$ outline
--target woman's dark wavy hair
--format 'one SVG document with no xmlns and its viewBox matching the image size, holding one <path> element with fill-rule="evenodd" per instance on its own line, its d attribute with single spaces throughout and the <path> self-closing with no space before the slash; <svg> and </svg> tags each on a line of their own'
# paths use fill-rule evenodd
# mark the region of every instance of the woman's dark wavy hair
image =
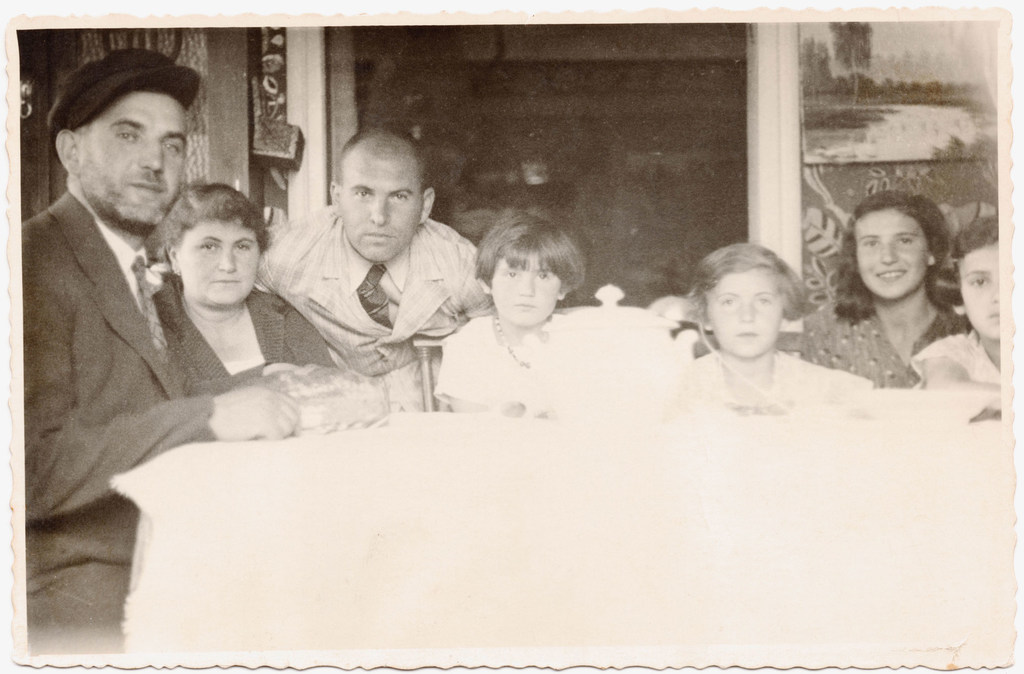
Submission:
<svg viewBox="0 0 1024 674">
<path fill-rule="evenodd" d="M 214 221 L 234 223 L 253 232 L 261 253 L 267 249 L 269 242 L 269 235 L 266 222 L 261 212 L 244 194 L 225 184 L 217 183 L 187 185 L 161 225 L 164 244 L 168 247 L 177 246 L 187 232 L 203 221 Z"/>
<path fill-rule="evenodd" d="M 955 275 L 947 263 L 950 251 L 950 232 L 945 216 L 936 204 L 926 196 L 895 190 L 875 192 L 860 202 L 855 209 L 850 224 L 844 231 L 838 264 L 835 312 L 838 317 L 853 324 L 871 317 L 875 312 L 874 297 L 861 278 L 857 263 L 856 222 L 871 213 L 888 210 L 895 210 L 915 220 L 924 234 L 929 252 L 935 259 L 935 263 L 929 266 L 925 278 L 925 286 L 928 300 L 939 309 L 947 309 L 960 301 Z"/>
</svg>

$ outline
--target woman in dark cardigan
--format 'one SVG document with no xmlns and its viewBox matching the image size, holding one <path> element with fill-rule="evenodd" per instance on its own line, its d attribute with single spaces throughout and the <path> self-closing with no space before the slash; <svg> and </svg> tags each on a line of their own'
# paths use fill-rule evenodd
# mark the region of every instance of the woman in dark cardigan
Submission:
<svg viewBox="0 0 1024 674">
<path fill-rule="evenodd" d="M 253 289 L 260 258 L 268 243 L 267 225 L 258 209 L 241 193 L 224 184 L 188 186 L 163 224 L 172 276 L 155 298 L 172 360 L 184 369 L 190 394 L 217 393 L 254 380 L 271 371 L 306 365 L 334 367 L 326 342 L 306 319 L 280 297 Z"/>
</svg>

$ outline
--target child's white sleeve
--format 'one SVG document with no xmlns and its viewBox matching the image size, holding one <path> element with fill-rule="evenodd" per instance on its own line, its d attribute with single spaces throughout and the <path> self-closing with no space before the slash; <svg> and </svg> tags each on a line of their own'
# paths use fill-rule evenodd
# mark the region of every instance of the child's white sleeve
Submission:
<svg viewBox="0 0 1024 674">
<path fill-rule="evenodd" d="M 970 373 L 971 367 L 971 357 L 970 343 L 967 337 L 963 335 L 952 335 L 936 341 L 926 347 L 912 357 L 911 364 L 916 373 L 923 378 L 923 365 L 925 361 L 937 358 L 943 358 L 948 359 L 962 366 Z"/>
<path fill-rule="evenodd" d="M 486 386 L 490 374 L 483 362 L 481 346 L 472 340 L 472 331 L 466 331 L 467 326 L 445 339 L 443 346 L 443 354 L 434 395 L 488 405 Z"/>
</svg>

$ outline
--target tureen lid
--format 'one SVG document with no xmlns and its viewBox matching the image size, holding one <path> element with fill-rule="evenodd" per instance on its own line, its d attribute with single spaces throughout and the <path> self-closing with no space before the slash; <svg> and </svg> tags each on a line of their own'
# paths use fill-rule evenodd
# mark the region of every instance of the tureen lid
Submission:
<svg viewBox="0 0 1024 674">
<path fill-rule="evenodd" d="M 669 330 L 679 326 L 678 322 L 663 317 L 647 309 L 639 307 L 619 306 L 618 302 L 625 296 L 622 290 L 614 285 L 605 285 L 595 293 L 595 297 L 601 302 L 601 306 L 574 308 L 559 316 L 559 320 L 551 322 L 550 331 L 565 330 L 598 329 L 652 329 Z"/>
</svg>

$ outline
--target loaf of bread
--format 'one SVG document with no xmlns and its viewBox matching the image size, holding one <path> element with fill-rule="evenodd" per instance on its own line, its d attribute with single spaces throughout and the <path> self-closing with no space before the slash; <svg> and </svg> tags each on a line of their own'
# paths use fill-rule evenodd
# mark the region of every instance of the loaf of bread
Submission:
<svg viewBox="0 0 1024 674">
<path fill-rule="evenodd" d="M 298 369 L 290 369 L 269 374 L 260 379 L 260 384 L 290 396 L 299 403 L 301 416 L 297 434 L 315 434 L 355 428 L 363 428 L 380 424 L 386 420 L 389 410 L 385 392 L 380 384 L 372 379 L 339 369 L 316 366 L 308 366 Z"/>
</svg>

